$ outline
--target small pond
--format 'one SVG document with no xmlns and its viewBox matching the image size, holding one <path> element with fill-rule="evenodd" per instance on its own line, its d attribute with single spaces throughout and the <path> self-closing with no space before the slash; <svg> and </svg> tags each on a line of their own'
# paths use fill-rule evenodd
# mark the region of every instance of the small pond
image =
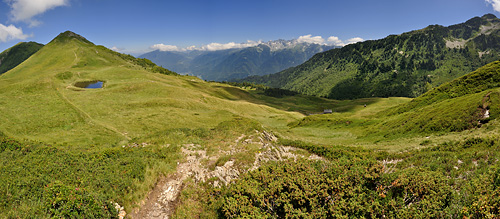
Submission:
<svg viewBox="0 0 500 219">
<path fill-rule="evenodd" d="M 104 82 L 102 81 L 85 81 L 83 82 L 77 82 L 73 85 L 76 87 L 82 88 L 93 89 L 102 88 Z"/>
</svg>

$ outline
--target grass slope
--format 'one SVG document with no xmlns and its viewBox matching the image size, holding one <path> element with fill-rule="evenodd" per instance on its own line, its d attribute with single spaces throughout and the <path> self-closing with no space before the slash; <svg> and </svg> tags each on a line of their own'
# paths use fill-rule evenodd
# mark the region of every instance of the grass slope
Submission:
<svg viewBox="0 0 500 219">
<path fill-rule="evenodd" d="M 289 124 L 294 137 L 301 136 L 311 142 L 342 145 L 362 145 L 366 147 L 396 150 L 421 147 L 421 143 L 427 140 L 423 138 L 433 134 L 435 141 L 440 142 L 446 141 L 460 135 L 467 136 L 483 135 L 487 133 L 492 136 L 498 131 L 495 124 L 484 124 L 496 119 L 500 111 L 500 91 L 499 87 L 500 77 L 500 62 L 496 61 L 462 77 L 433 89 L 421 96 L 412 100 L 408 99 L 373 99 L 385 108 L 376 108 L 377 104 L 368 103 L 366 108 L 362 106 L 361 100 L 356 100 L 358 108 L 354 113 L 338 112 L 328 115 L 317 115 L 306 117 L 299 121 Z M 487 112 L 489 117 L 484 117 Z"/>
<path fill-rule="evenodd" d="M 184 144 L 215 141 L 211 145 L 221 144 L 221 139 L 235 139 L 248 129 L 253 130 L 265 127 L 285 128 L 288 123 L 304 116 L 299 113 L 275 109 L 264 104 L 270 99 L 258 100 L 246 91 L 225 84 L 209 83 L 194 77 L 181 76 L 156 66 L 147 60 L 135 58 L 117 53 L 101 46 L 97 46 L 84 38 L 70 31 L 61 34 L 16 68 L 0 76 L 0 131 L 2 138 L 0 172 L 0 217 L 42 218 L 49 217 L 107 217 L 117 212 L 101 210 L 110 208 L 109 201 L 117 202 L 130 210 L 148 193 L 160 175 L 165 175 L 174 170 L 179 154 L 179 147 Z M 78 82 L 99 80 L 104 82 L 103 89 L 85 89 L 74 86 Z M 79 209 L 93 208 L 97 211 L 79 211 Z M 226 130 L 220 138 L 217 130 Z M 11 140 L 3 136 L 8 136 L 18 140 Z M 136 145 L 148 145 L 143 148 Z"/>
<path fill-rule="evenodd" d="M 58 38 L 42 49 L 29 60 L 0 78 L 0 92 L 3 96 L 0 106 L 2 112 L 0 130 L 10 136 L 22 139 L 40 140 L 46 142 L 53 142 L 84 145 L 99 144 L 110 145 L 170 129 L 183 127 L 196 128 L 210 128 L 223 121 L 232 119 L 233 115 L 238 115 L 256 119 L 266 124 L 285 124 L 302 115 L 297 113 L 285 112 L 261 105 L 257 105 L 244 101 L 239 101 L 238 91 L 233 91 L 229 85 L 208 83 L 193 77 L 184 77 L 152 73 L 130 61 L 124 59 L 107 49 L 76 38 L 65 40 Z M 84 89 L 73 86 L 77 81 L 104 80 L 104 89 Z M 274 115 L 279 115 L 283 121 L 268 118 Z"/>
</svg>

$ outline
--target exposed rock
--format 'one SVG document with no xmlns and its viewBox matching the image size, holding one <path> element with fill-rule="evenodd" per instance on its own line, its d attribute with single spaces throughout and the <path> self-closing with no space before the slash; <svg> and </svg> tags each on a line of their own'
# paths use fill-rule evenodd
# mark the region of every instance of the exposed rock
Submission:
<svg viewBox="0 0 500 219">
<path fill-rule="evenodd" d="M 452 39 L 450 40 L 446 40 L 445 43 L 446 43 L 446 47 L 451 49 L 456 48 L 464 48 L 467 42 L 466 40 L 462 39 Z"/>
<path fill-rule="evenodd" d="M 178 202 L 178 198 L 183 187 L 184 180 L 191 178 L 195 183 L 205 182 L 209 179 L 215 179 L 210 182 L 214 187 L 219 187 L 223 185 L 228 185 L 243 173 L 257 169 L 262 165 L 270 161 L 280 161 L 290 159 L 296 160 L 299 157 L 314 160 L 325 160 L 317 155 L 311 155 L 308 157 L 292 153 L 298 149 L 291 147 L 286 147 L 279 145 L 275 145 L 278 139 L 271 133 L 264 131 L 260 132 L 256 131 L 257 137 L 253 135 L 247 137 L 244 133 L 234 141 L 234 145 L 231 145 L 227 150 L 221 149 L 212 156 L 208 156 L 205 148 L 201 145 L 189 144 L 184 144 L 180 151 L 186 156 L 184 162 L 178 162 L 177 170 L 175 174 L 158 182 L 155 188 L 150 194 L 148 198 L 139 211 L 135 212 L 130 216 L 133 218 L 168 218 L 173 213 Z M 230 159 L 220 166 L 215 166 L 212 171 L 208 164 L 215 164 L 222 155 L 229 156 L 237 154 L 246 151 L 247 144 L 255 144 L 260 145 L 260 151 L 254 154 L 255 158 L 253 164 L 249 167 L 243 168 L 238 166 L 234 160 Z M 253 140 L 258 137 L 258 141 Z M 206 165 L 204 161 L 208 161 Z"/>
<path fill-rule="evenodd" d="M 384 173 L 390 173 L 394 172 L 395 169 L 397 165 L 397 163 L 404 161 L 402 159 L 398 159 L 396 160 L 387 160 L 379 161 L 383 166 Z"/>
<path fill-rule="evenodd" d="M 126 214 L 125 209 L 124 211 L 124 207 L 120 206 L 118 203 L 114 203 L 114 206 L 115 208 L 118 212 L 118 218 L 121 219 L 125 218 Z"/>
</svg>

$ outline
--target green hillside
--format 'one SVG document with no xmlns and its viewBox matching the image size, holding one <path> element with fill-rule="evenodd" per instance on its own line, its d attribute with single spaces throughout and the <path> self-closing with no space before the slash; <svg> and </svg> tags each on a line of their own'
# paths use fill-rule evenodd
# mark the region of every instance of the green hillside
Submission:
<svg viewBox="0 0 500 219">
<path fill-rule="evenodd" d="M 500 20 L 493 15 L 489 14 L 482 17 L 475 17 L 464 23 L 446 27 L 438 25 L 431 25 L 426 28 L 397 35 L 392 35 L 380 40 L 371 40 L 320 53 L 301 65 L 275 74 L 259 77 L 250 77 L 242 81 L 264 84 L 269 86 L 287 89 L 310 95 L 322 96 L 337 99 L 348 99 L 370 97 L 389 97 L 393 96 L 408 97 L 416 97 L 437 86 L 466 74 L 484 65 L 500 58 L 499 44 L 500 40 Z"/>
<path fill-rule="evenodd" d="M 27 59 L 43 47 L 43 44 L 32 42 L 21 42 L 10 48 L 0 53 L 0 74 L 4 73 L 15 67 Z"/>
<path fill-rule="evenodd" d="M 381 109 L 377 107 L 375 112 L 371 103 L 367 101 L 367 107 L 359 106 L 359 111 L 355 113 L 349 113 L 341 112 L 328 115 L 315 115 L 306 117 L 299 121 L 289 124 L 291 128 L 299 133 L 307 130 L 312 134 L 308 139 L 324 139 L 333 132 L 344 133 L 333 139 L 328 143 L 335 144 L 333 142 L 357 144 L 366 144 L 366 146 L 373 147 L 372 142 L 388 141 L 417 136 L 436 134 L 447 135 L 455 132 L 459 133 L 468 130 L 474 130 L 496 119 L 500 110 L 500 61 L 495 61 L 477 70 L 438 87 L 410 101 L 406 101 L 396 106 Z M 323 131 L 327 128 L 331 133 Z M 482 132 L 480 128 L 476 131 Z M 373 141 L 367 143 L 364 141 Z"/>
<path fill-rule="evenodd" d="M 152 73 L 161 69 L 147 60 L 137 59 L 114 52 L 101 46 L 97 46 L 82 38 L 71 33 L 63 33 L 44 47 L 29 60 L 0 78 L 0 91 L 3 97 L 0 110 L 2 110 L 0 130 L 9 136 L 51 142 L 83 144 L 114 144 L 136 138 L 174 128 L 210 128 L 225 120 L 229 120 L 235 115 L 247 115 L 268 124 L 277 122 L 249 115 L 258 112 L 269 115 L 280 114 L 289 119 L 297 118 L 298 113 L 285 113 L 272 108 L 238 101 L 238 93 L 231 92 L 232 88 L 227 85 L 207 83 L 195 77 L 180 77 L 166 70 L 167 74 Z M 78 81 L 104 81 L 104 88 L 91 90 L 75 87 Z M 24 112 L 21 116 L 20 111 Z"/>
<path fill-rule="evenodd" d="M 81 36 L 69 31 L 61 34 L 20 65 L 0 76 L 0 218 L 114 218 L 123 213 L 132 218 L 146 218 L 161 215 L 176 218 L 232 218 L 236 217 L 267 218 L 301 217 L 306 218 L 350 217 L 381 218 L 433 217 L 472 218 L 494 217 L 500 213 L 498 206 L 500 193 L 499 138 L 500 89 L 497 84 L 500 62 L 494 62 L 450 83 L 445 84 L 415 99 L 399 97 L 346 100 L 332 100 L 246 84 L 227 84 L 206 82 L 195 77 L 183 76 L 157 66 L 147 59 L 138 59 L 98 46 Z M 103 87 L 94 89 L 79 87 L 83 82 L 103 82 Z M 324 109 L 331 109 L 333 114 L 321 114 Z M 484 118 L 487 109 L 490 117 Z"/>
<path fill-rule="evenodd" d="M 106 201 L 112 200 L 131 209 L 154 185 L 159 176 L 174 171 L 181 145 L 218 137 L 211 130 L 219 127 L 223 128 L 235 126 L 232 130 L 245 133 L 249 126 L 252 131 L 267 126 L 280 127 L 304 115 L 264 106 L 266 100 L 256 99 L 242 90 L 228 85 L 206 82 L 195 77 L 181 76 L 157 66 L 145 59 L 138 59 L 112 51 L 102 46 L 97 46 L 84 38 L 70 31 L 61 34 L 20 65 L 0 77 L 0 136 L 9 136 L 2 143 L 0 182 L 0 217 L 22 217 L 68 216 L 63 207 L 48 207 L 43 204 L 49 200 L 47 187 L 66 196 L 77 195 L 85 201 L 87 208 L 101 206 Z M 80 81 L 104 81 L 102 89 L 87 89 L 74 86 Z M 103 218 L 106 213 L 99 210 L 93 213 Z M 149 147 L 137 148 L 133 145 L 146 143 Z M 82 193 L 72 194 L 75 187 L 82 189 Z M 71 206 L 69 202 L 62 201 L 61 206 Z M 242 117 L 247 119 L 238 125 Z M 89 213 L 80 212 L 83 216 Z M 254 103 L 244 99 L 251 99 Z"/>
<path fill-rule="evenodd" d="M 409 103 L 401 107 L 401 110 L 407 110 L 431 104 L 445 100 L 461 97 L 466 95 L 478 93 L 494 88 L 500 87 L 500 61 L 496 61 L 482 67 L 475 71 L 436 88 L 413 100 Z"/>
<path fill-rule="evenodd" d="M 383 108 L 373 99 L 355 100 L 360 105 L 364 102 L 366 106 L 358 106 L 356 110 L 341 111 L 323 115 L 312 115 L 290 124 L 290 131 L 313 141 L 331 139 L 329 144 L 323 145 L 294 140 L 282 139 L 281 144 L 302 148 L 324 157 L 330 162 L 323 163 L 306 160 L 273 163 L 247 174 L 233 185 L 220 190 L 204 187 L 208 194 L 222 193 L 225 201 L 219 202 L 210 196 L 200 198 L 192 194 L 183 195 L 187 206 L 177 212 L 177 218 L 193 215 L 186 210 L 193 210 L 195 201 L 211 203 L 203 206 L 205 211 L 219 211 L 225 218 L 258 216 L 267 217 L 295 217 L 328 218 L 332 217 L 397 218 L 415 217 L 420 218 L 464 217 L 469 218 L 494 218 L 500 215 L 498 194 L 500 194 L 498 152 L 500 144 L 497 118 L 500 108 L 500 90 L 499 86 L 500 62 L 494 62 L 460 78 L 436 88 L 409 102 L 405 101 L 394 107 Z M 398 153 L 387 153 L 394 149 Z"/>
</svg>

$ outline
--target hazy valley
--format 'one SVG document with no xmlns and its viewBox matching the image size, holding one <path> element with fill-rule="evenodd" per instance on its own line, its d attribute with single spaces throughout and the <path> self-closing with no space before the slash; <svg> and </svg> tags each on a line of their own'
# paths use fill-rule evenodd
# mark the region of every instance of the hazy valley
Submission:
<svg viewBox="0 0 500 219">
<path fill-rule="evenodd" d="M 139 56 L 139 58 L 146 58 L 161 66 L 168 66 L 169 69 L 181 74 L 187 74 L 199 77 L 205 80 L 212 81 L 227 81 L 255 75 L 265 75 L 278 72 L 288 68 L 296 66 L 303 63 L 317 53 L 329 50 L 338 46 L 323 45 L 312 43 L 300 42 L 296 40 L 276 40 L 263 43 L 251 47 L 239 49 L 229 49 L 210 51 L 201 50 L 181 51 L 165 51 L 157 50 Z"/>
</svg>

